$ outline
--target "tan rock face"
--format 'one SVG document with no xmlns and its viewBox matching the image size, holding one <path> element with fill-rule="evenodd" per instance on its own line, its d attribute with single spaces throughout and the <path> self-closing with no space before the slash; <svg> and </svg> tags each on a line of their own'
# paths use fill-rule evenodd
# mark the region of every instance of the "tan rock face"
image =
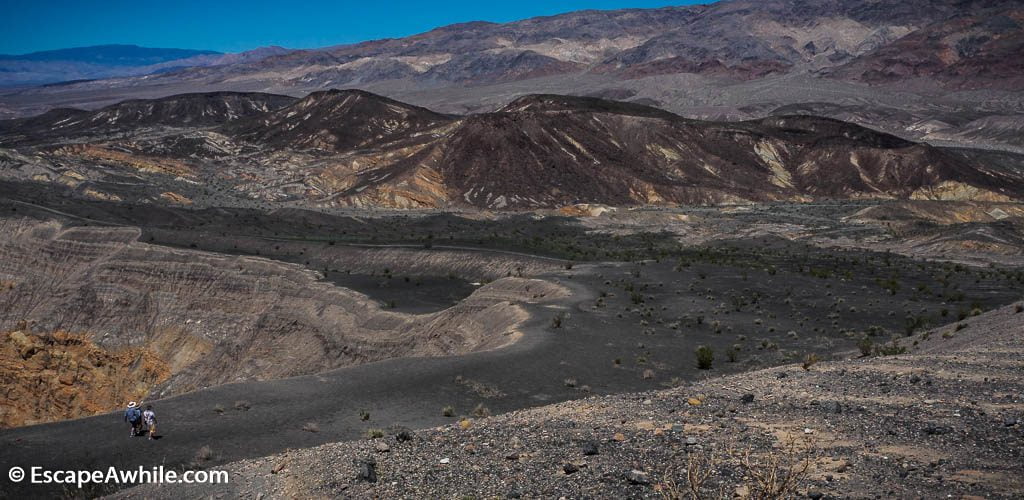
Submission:
<svg viewBox="0 0 1024 500">
<path fill-rule="evenodd" d="M 19 426 L 93 415 L 108 412 L 123 406 L 129 400 L 141 401 L 155 386 L 170 377 L 170 367 L 149 349 L 133 348 L 110 350 L 99 347 L 86 334 L 74 334 L 61 331 L 44 334 L 21 329 L 3 333 L 0 348 L 0 388 L 4 402 L 0 411 L 0 428 Z"/>
<path fill-rule="evenodd" d="M 75 145 L 62 147 L 57 151 L 58 155 L 75 157 L 91 161 L 107 162 L 114 165 L 142 171 L 142 172 L 186 177 L 195 177 L 195 170 L 185 163 L 175 159 L 150 157 L 118 151 L 95 145 Z"/>
<path fill-rule="evenodd" d="M 944 181 L 936 185 L 932 186 L 923 187 L 915 191 L 911 195 L 911 199 L 922 200 L 968 201 L 1005 202 L 1014 201 L 1005 195 L 959 182 L 955 181 Z"/>
<path fill-rule="evenodd" d="M 160 195 L 161 199 L 163 199 L 169 202 L 174 204 L 185 205 L 190 205 L 193 203 L 192 200 L 178 193 L 172 192 L 165 192 Z"/>
</svg>

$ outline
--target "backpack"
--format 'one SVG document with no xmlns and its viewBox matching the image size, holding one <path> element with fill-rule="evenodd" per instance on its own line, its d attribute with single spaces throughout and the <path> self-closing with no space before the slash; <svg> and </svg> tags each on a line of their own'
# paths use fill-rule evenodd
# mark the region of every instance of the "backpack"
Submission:
<svg viewBox="0 0 1024 500">
<path fill-rule="evenodd" d="M 141 417 L 141 411 L 137 408 L 128 409 L 128 421 L 134 423 L 139 421 Z"/>
</svg>

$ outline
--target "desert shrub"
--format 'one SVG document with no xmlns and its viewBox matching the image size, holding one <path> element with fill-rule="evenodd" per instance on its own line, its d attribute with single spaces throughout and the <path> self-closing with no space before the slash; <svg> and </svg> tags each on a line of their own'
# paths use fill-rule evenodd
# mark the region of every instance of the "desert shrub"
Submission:
<svg viewBox="0 0 1024 500">
<path fill-rule="evenodd" d="M 360 419 L 363 421 L 368 421 L 370 418 L 370 414 L 367 410 L 363 409 L 362 408 L 359 412 Z"/>
<path fill-rule="evenodd" d="M 810 370 L 810 368 L 820 361 L 819 357 L 814 353 L 810 353 L 805 356 L 802 366 L 805 371 Z"/>
<path fill-rule="evenodd" d="M 474 417 L 481 418 L 488 417 L 492 414 L 489 409 L 481 403 L 473 409 L 472 413 Z"/>
<path fill-rule="evenodd" d="M 251 408 L 251 404 L 247 401 L 243 400 L 239 400 L 234 403 L 234 409 L 240 411 L 247 411 Z"/>
<path fill-rule="evenodd" d="M 366 435 L 368 439 L 376 439 L 383 438 L 385 434 L 383 430 L 375 428 L 371 428 L 366 430 Z"/>
<path fill-rule="evenodd" d="M 577 380 L 574 378 L 567 378 L 564 380 L 564 384 L 566 387 L 573 388 L 577 386 Z"/>
<path fill-rule="evenodd" d="M 222 416 L 225 412 L 225 408 L 221 405 L 217 404 L 213 409 L 214 412 Z"/>
<path fill-rule="evenodd" d="M 714 352 L 709 346 L 699 346 L 695 352 L 696 359 L 698 368 L 704 370 L 711 369 L 714 359 Z"/>
<path fill-rule="evenodd" d="M 887 344 L 882 344 L 875 347 L 875 353 L 884 356 L 904 354 L 906 352 L 906 348 L 902 346 L 894 339 L 891 343 Z"/>
<path fill-rule="evenodd" d="M 646 380 L 653 379 L 655 375 L 655 374 L 654 370 L 650 369 L 645 369 L 642 373 L 642 378 Z"/>
<path fill-rule="evenodd" d="M 740 456 L 740 463 L 750 480 L 747 485 L 751 498 L 772 499 L 795 498 L 799 489 L 807 479 L 817 448 L 813 443 L 799 444 L 795 438 L 791 438 L 778 449 L 773 448 L 759 458 L 748 452 Z"/>
<path fill-rule="evenodd" d="M 204 445 L 197 450 L 192 460 L 188 465 L 192 468 L 199 468 L 204 466 L 208 462 L 214 459 L 214 453 L 210 446 Z"/>
<path fill-rule="evenodd" d="M 442 411 L 442 415 L 446 417 L 454 417 L 456 413 L 454 407 L 450 405 L 443 407 Z"/>
<path fill-rule="evenodd" d="M 918 329 L 924 327 L 926 323 L 926 317 L 919 315 L 917 316 L 907 316 L 905 323 L 905 335 L 910 336 Z"/>
<path fill-rule="evenodd" d="M 319 425 L 315 422 L 307 422 L 302 426 L 301 430 L 312 433 L 316 433 L 320 431 Z"/>
<path fill-rule="evenodd" d="M 814 441 L 799 442 L 791 437 L 776 447 L 772 447 L 766 452 L 754 454 L 750 450 L 742 451 L 731 448 L 724 451 L 714 448 L 688 453 L 684 464 L 678 463 L 664 473 L 665 481 L 661 486 L 661 497 L 667 500 L 697 500 L 717 498 L 731 498 L 740 485 L 748 492 L 743 498 L 770 500 L 799 497 L 798 492 L 805 487 L 814 461 L 820 452 Z M 724 475 L 722 470 L 736 470 L 735 479 L 729 479 L 734 474 Z M 741 477 L 741 483 L 735 482 Z"/>
<path fill-rule="evenodd" d="M 865 336 L 859 340 L 857 345 L 862 357 L 866 357 L 871 355 L 874 350 L 874 342 L 869 337 Z"/>
</svg>

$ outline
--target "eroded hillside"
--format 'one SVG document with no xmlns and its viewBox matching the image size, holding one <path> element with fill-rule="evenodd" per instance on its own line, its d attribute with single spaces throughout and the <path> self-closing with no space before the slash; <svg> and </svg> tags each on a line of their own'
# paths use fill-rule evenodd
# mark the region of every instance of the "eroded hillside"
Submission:
<svg viewBox="0 0 1024 500">
<path fill-rule="evenodd" d="M 810 116 L 782 116 L 742 122 L 696 121 L 644 105 L 589 98 L 549 95 L 524 96 L 493 112 L 462 116 L 444 115 L 359 90 L 316 92 L 300 100 L 262 94 L 192 94 L 151 101 L 132 101 L 82 115 L 57 112 L 9 125 L 0 136 L 0 174 L 6 179 L 64 185 L 83 198 L 207 207 L 211 206 L 336 208 L 343 207 L 536 209 L 584 203 L 623 205 L 705 204 L 876 198 L 888 199 L 1007 201 L 1024 199 L 1024 157 L 1010 153 L 997 154 L 916 143 L 846 122 Z"/>
<path fill-rule="evenodd" d="M 3 219 L 0 230 L 6 236 L 0 244 L 0 277 L 5 285 L 0 293 L 0 317 L 7 328 L 25 325 L 33 332 L 13 333 L 4 341 L 12 362 L 5 364 L 5 381 L 46 384 L 70 381 L 89 403 L 78 404 L 38 420 L 50 420 L 111 410 L 109 399 L 129 395 L 167 396 L 236 380 L 280 378 L 395 357 L 452 355 L 496 348 L 516 340 L 517 326 L 529 316 L 520 305 L 564 296 L 566 290 L 544 280 L 517 277 L 503 278 L 481 287 L 456 305 L 434 313 L 417 315 L 392 312 L 363 294 L 322 281 L 320 275 L 301 266 L 264 259 L 159 247 L 138 242 L 139 229 L 71 227 L 25 219 Z M 137 386 L 121 388 L 110 379 L 143 370 Z M 487 257 L 453 254 L 452 271 L 463 269 L 464 262 Z M 368 266 L 376 257 L 368 248 L 355 257 Z M 382 262 L 401 273 L 401 264 L 384 254 Z M 54 384 L 42 400 L 68 391 Z M 95 362 L 108 366 L 102 374 L 88 367 Z M 69 365 L 51 366 L 48 360 L 66 358 Z M 14 382 L 5 387 L 12 392 L 28 388 Z M 154 369 L 139 368 L 138 360 L 144 358 Z M 432 264 L 435 271 L 445 263 L 442 256 Z M 75 340 L 53 344 L 51 338 Z M 47 332 L 75 332 L 72 336 Z"/>
</svg>

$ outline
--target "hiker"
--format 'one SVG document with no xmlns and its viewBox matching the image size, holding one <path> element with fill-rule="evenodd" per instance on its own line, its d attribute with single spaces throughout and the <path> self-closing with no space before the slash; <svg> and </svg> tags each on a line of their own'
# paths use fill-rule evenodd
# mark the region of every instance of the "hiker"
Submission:
<svg viewBox="0 0 1024 500">
<path fill-rule="evenodd" d="M 143 420 L 148 430 L 148 440 L 154 440 L 156 429 L 156 420 L 155 413 L 152 408 L 152 405 L 147 405 L 146 409 L 142 415 Z"/>
<path fill-rule="evenodd" d="M 139 409 L 138 404 L 134 401 L 130 401 L 124 414 L 124 420 L 130 424 L 130 437 L 134 437 L 140 434 L 142 421 L 142 414 Z"/>
</svg>

